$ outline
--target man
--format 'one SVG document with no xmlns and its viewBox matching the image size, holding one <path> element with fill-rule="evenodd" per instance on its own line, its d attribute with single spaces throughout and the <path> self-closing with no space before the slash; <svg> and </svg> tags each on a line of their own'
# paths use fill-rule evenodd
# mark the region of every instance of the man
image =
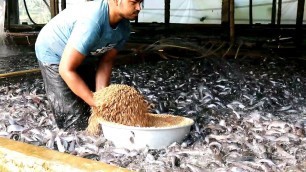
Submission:
<svg viewBox="0 0 306 172">
<path fill-rule="evenodd" d="M 109 85 L 111 72 L 114 59 L 117 55 L 118 51 L 122 49 L 130 34 L 130 24 L 129 20 L 134 20 L 137 16 L 141 9 L 142 0 L 98 0 L 90 2 L 85 2 L 80 5 L 66 9 L 61 12 L 48 23 L 44 27 L 39 34 L 35 45 L 35 49 L 44 82 L 47 97 L 50 103 L 58 127 L 63 129 L 74 128 L 81 130 L 86 128 L 90 111 L 90 106 L 96 106 L 93 97 L 93 92 Z"/>
</svg>

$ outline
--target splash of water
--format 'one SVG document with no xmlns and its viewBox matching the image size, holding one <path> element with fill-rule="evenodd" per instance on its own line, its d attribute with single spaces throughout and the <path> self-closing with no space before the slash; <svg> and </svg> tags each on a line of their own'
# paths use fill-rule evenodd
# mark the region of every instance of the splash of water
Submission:
<svg viewBox="0 0 306 172">
<path fill-rule="evenodd" d="M 6 43 L 6 38 L 7 34 L 6 34 L 4 26 L 5 26 L 5 16 L 6 4 L 5 0 L 0 0 L 0 58 L 7 57 L 18 54 L 18 51 L 12 46 L 7 46 Z"/>
<path fill-rule="evenodd" d="M 3 44 L 4 46 L 5 40 L 6 35 L 4 30 L 5 14 L 5 9 L 6 5 L 5 0 L 0 0 L 0 43 L 1 47 Z"/>
</svg>

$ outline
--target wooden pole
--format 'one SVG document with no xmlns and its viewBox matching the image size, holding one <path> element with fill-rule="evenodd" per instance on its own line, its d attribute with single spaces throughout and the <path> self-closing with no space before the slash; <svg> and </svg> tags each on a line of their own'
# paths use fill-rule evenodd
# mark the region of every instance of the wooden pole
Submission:
<svg viewBox="0 0 306 172">
<path fill-rule="evenodd" d="M 278 11 L 277 15 L 278 13 L 277 18 L 277 25 L 280 26 L 281 22 L 282 7 L 282 0 L 278 0 Z"/>
<path fill-rule="evenodd" d="M 66 7 L 66 0 L 61 0 L 61 10 L 64 10 Z"/>
<path fill-rule="evenodd" d="M 59 1 L 57 0 L 50 0 L 50 4 L 51 14 L 51 18 L 55 17 L 59 12 Z"/>
<path fill-rule="evenodd" d="M 10 11 L 10 3 L 11 5 L 10 0 L 7 1 L 5 1 L 6 5 L 5 9 L 6 7 L 7 21 L 7 29 L 9 32 L 10 29 L 11 21 L 10 17 L 11 18 L 10 14 L 11 16 Z"/>
<path fill-rule="evenodd" d="M 50 6 L 51 18 L 55 17 L 55 12 L 54 11 L 55 5 L 54 4 L 55 0 L 50 0 Z"/>
<path fill-rule="evenodd" d="M 302 46 L 303 42 L 303 20 L 304 12 L 305 0 L 299 0 L 298 2 L 297 9 L 296 26 L 296 45 L 299 49 Z"/>
<path fill-rule="evenodd" d="M 305 0 L 298 0 L 297 12 L 296 23 L 297 26 L 302 26 L 303 24 L 304 8 L 305 4 Z"/>
<path fill-rule="evenodd" d="M 276 0 L 273 0 L 272 7 L 271 21 L 271 24 L 274 25 L 275 25 L 276 11 Z"/>
<path fill-rule="evenodd" d="M 230 29 L 229 22 L 229 0 L 222 0 L 222 8 L 221 15 L 222 13 L 221 20 L 221 24 L 223 31 L 223 33 L 225 33 L 227 41 L 228 39 L 229 41 L 229 27 Z"/>
<path fill-rule="evenodd" d="M 249 24 L 252 25 L 253 25 L 253 9 L 252 11 L 253 4 L 253 0 L 249 0 Z"/>
<path fill-rule="evenodd" d="M 165 16 L 164 17 L 166 18 L 164 18 L 166 26 L 168 26 L 170 22 L 170 6 L 171 0 L 166 0 L 164 1 L 165 5 L 165 12 L 164 10 Z"/>
<path fill-rule="evenodd" d="M 235 14 L 234 16 L 235 10 L 235 0 L 230 0 L 230 41 L 232 45 L 234 44 L 235 40 Z"/>
</svg>

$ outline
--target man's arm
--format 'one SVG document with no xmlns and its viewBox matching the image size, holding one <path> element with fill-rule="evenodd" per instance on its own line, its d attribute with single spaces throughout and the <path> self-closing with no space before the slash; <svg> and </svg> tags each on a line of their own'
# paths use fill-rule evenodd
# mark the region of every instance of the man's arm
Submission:
<svg viewBox="0 0 306 172">
<path fill-rule="evenodd" d="M 71 46 L 67 45 L 64 50 L 59 66 L 59 73 L 70 89 L 78 96 L 84 100 L 87 104 L 91 106 L 95 106 L 95 103 L 93 99 L 93 94 L 90 90 L 87 85 L 83 80 L 77 73 L 76 70 L 77 68 L 82 62 L 85 58 L 85 56 Z"/>
<path fill-rule="evenodd" d="M 99 63 L 99 66 L 96 75 L 96 91 L 105 87 L 109 85 L 110 81 L 110 78 L 113 64 L 114 60 L 118 53 L 118 51 L 117 50 L 113 48 L 114 49 L 109 50 L 102 58 Z"/>
</svg>

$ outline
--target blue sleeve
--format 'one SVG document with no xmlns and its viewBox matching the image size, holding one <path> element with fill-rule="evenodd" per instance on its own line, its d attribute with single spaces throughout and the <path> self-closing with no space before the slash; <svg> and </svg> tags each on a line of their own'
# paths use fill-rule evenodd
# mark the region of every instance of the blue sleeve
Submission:
<svg viewBox="0 0 306 172">
<path fill-rule="evenodd" d="M 73 28 L 69 39 L 68 40 L 68 44 L 72 45 L 73 47 L 81 53 L 86 56 L 89 55 L 90 51 L 99 40 L 99 33 L 100 29 L 97 23 L 91 20 L 87 19 L 88 20 L 79 20 L 75 23 Z"/>
</svg>

